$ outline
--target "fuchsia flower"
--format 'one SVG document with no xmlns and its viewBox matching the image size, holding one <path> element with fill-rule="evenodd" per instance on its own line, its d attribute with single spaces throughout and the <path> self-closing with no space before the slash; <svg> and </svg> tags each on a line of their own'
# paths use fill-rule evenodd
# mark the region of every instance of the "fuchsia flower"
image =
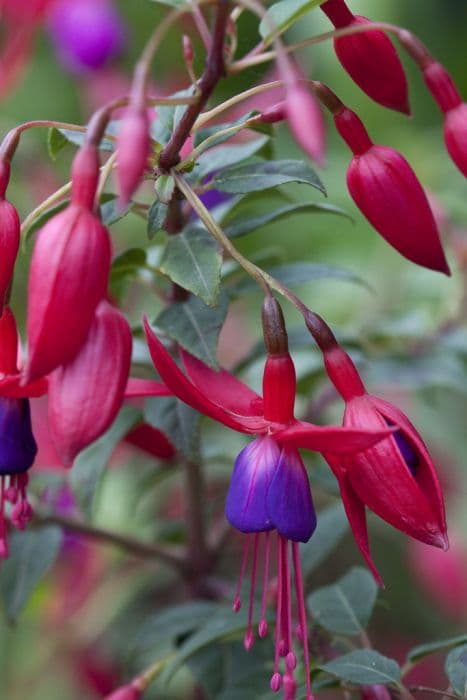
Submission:
<svg viewBox="0 0 467 700">
<path fill-rule="evenodd" d="M 293 418 L 296 383 L 294 365 L 287 349 L 287 338 L 279 305 L 272 298 L 265 301 L 263 317 L 268 354 L 263 377 L 263 398 L 226 371 L 216 372 L 186 352 L 180 351 L 187 376 L 181 371 L 145 320 L 145 330 L 152 360 L 166 386 L 180 399 L 202 413 L 239 432 L 257 435 L 255 439 L 242 450 L 236 460 L 227 498 L 226 517 L 232 525 L 249 536 L 244 551 L 239 582 L 234 601 L 234 610 L 239 611 L 242 580 L 248 561 L 250 545 L 253 546 L 251 587 L 247 629 L 244 642 L 246 649 L 250 649 L 254 641 L 253 624 L 253 610 L 260 546 L 264 549 L 263 591 L 258 631 L 261 638 L 268 632 L 265 617 L 271 534 L 277 532 L 278 564 L 278 584 L 275 657 L 271 688 L 276 692 L 283 686 L 285 700 L 293 700 L 295 693 L 294 669 L 296 664 L 292 638 L 291 559 L 294 567 L 300 636 L 303 647 L 308 700 L 312 698 L 310 681 L 306 618 L 298 543 L 307 541 L 314 531 L 316 520 L 307 473 L 297 448 L 303 447 L 320 451 L 336 450 L 341 454 L 358 451 L 376 443 L 390 428 L 381 425 L 375 430 L 315 426 Z M 284 672 L 280 672 L 280 657 L 285 659 Z"/>
<path fill-rule="evenodd" d="M 106 696 L 105 700 L 138 700 L 141 698 L 142 692 L 135 684 L 131 684 L 123 686 L 112 693 L 110 695 Z"/>
<path fill-rule="evenodd" d="M 450 75 L 440 63 L 433 60 L 428 62 L 423 69 L 424 79 L 431 93 L 445 116 L 444 129 L 444 136 L 447 149 L 452 159 L 463 175 L 467 178 L 467 104 L 462 99 Z"/>
<path fill-rule="evenodd" d="M 309 157 L 319 165 L 324 167 L 325 161 L 326 135 L 323 115 L 319 104 L 313 94 L 302 84 L 297 79 L 286 87 L 286 93 L 285 106 L 289 127 L 297 143 Z"/>
<path fill-rule="evenodd" d="M 365 510 L 365 505 L 394 527 L 422 542 L 444 549 L 448 548 L 444 503 L 442 492 L 434 465 L 422 438 L 408 419 L 398 408 L 379 398 L 368 394 L 350 357 L 336 344 L 324 351 L 325 366 L 329 377 L 346 403 L 343 424 L 348 427 L 376 429 L 392 425 L 398 430 L 375 445 L 356 454 L 346 455 L 324 454 L 338 481 L 345 508 L 357 545 L 377 580 L 382 582 L 370 555 Z"/>
<path fill-rule="evenodd" d="M 117 140 L 118 156 L 117 173 L 121 203 L 126 206 L 143 178 L 151 146 L 149 131 L 149 121 L 147 111 L 144 105 L 138 106 L 130 105 L 123 118 Z"/>
<path fill-rule="evenodd" d="M 18 213 L 16 209 L 9 201 L 5 199 L 5 194 L 10 178 L 10 164 L 3 159 L 0 163 L 0 248 L 1 252 L 0 263 L 0 314 L 6 301 L 7 292 L 13 276 L 14 266 L 19 248 L 20 238 L 20 222 Z"/>
<path fill-rule="evenodd" d="M 354 112 L 342 106 L 334 115 L 335 124 L 340 134 L 351 149 L 354 155 L 347 173 L 347 182 L 350 193 L 355 202 L 364 215 L 385 240 L 409 260 L 417 264 L 449 275 L 450 271 L 444 254 L 435 220 L 426 195 L 414 172 L 403 156 L 391 148 L 373 144 L 362 122 Z"/>
<path fill-rule="evenodd" d="M 408 99 L 408 86 L 404 70 L 393 45 L 388 37 L 380 30 L 371 30 L 341 37 L 334 40 L 334 48 L 339 61 L 357 85 L 371 98 L 383 106 L 408 114 L 410 110 Z M 320 6 L 337 29 L 371 23 L 367 18 L 353 15 L 343 0 L 328 0 Z"/>
<path fill-rule="evenodd" d="M 99 172 L 99 162 L 96 148 L 86 143 L 78 152 L 74 159 L 72 171 L 72 202 L 66 209 L 50 219 L 39 232 L 31 263 L 28 293 L 28 312 L 27 329 L 29 354 L 26 375 L 29 380 L 43 376 L 73 359 L 84 342 L 93 321 L 95 309 L 106 293 L 110 266 L 111 246 L 108 232 L 94 212 L 94 201 Z"/>
</svg>

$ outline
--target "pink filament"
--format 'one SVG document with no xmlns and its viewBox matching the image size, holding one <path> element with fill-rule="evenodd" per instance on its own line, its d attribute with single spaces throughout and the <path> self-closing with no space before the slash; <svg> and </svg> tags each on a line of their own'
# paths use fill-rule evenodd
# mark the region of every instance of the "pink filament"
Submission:
<svg viewBox="0 0 467 700">
<path fill-rule="evenodd" d="M 249 651 L 253 645 L 254 637 L 252 630 L 253 621 L 254 599 L 256 585 L 257 565 L 258 555 L 259 535 L 257 532 L 254 537 L 254 544 L 253 559 L 251 581 L 248 617 L 248 623 L 244 641 L 245 648 Z"/>
<path fill-rule="evenodd" d="M 238 613 L 241 607 L 241 592 L 243 580 L 247 564 L 250 546 L 250 539 L 251 538 L 247 537 L 245 543 L 243 551 L 240 571 L 233 603 L 233 609 L 234 613 Z"/>
<path fill-rule="evenodd" d="M 295 583 L 299 620 L 301 631 L 303 646 L 303 654 L 305 670 L 306 690 L 306 700 L 315 700 L 311 688 L 310 665 L 306 614 L 303 581 L 301 566 L 299 546 L 297 542 L 292 542 L 294 568 L 295 572 Z"/>
<path fill-rule="evenodd" d="M 270 542 L 270 532 L 265 533 L 264 560 L 264 565 L 263 584 L 261 606 L 260 615 L 260 619 L 258 627 L 258 631 L 260 638 L 264 638 L 266 635 L 269 628 L 265 619 L 267 602 L 267 595 L 269 575 Z"/>
<path fill-rule="evenodd" d="M 282 590 L 283 588 L 283 573 L 282 554 L 283 556 L 280 537 L 278 540 L 278 587 L 277 598 L 276 621 L 275 657 L 274 660 L 274 673 L 271 682 L 271 688 L 273 679 L 279 675 L 279 658 L 281 654 L 282 640 L 282 618 L 283 596 Z"/>
<path fill-rule="evenodd" d="M 292 622 L 291 599 L 291 585 L 290 564 L 288 550 L 288 542 L 284 537 L 280 536 L 280 545 L 282 549 L 283 583 L 282 590 L 283 599 L 282 618 L 282 635 L 285 645 L 283 654 L 286 658 L 286 665 L 291 671 L 296 667 L 296 659 L 292 649 Z"/>
</svg>

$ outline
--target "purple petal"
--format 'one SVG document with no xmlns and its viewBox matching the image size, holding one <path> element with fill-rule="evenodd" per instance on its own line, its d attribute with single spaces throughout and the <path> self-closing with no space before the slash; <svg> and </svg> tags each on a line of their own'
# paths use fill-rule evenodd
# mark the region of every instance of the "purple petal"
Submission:
<svg viewBox="0 0 467 700">
<path fill-rule="evenodd" d="M 227 497 L 225 512 L 228 520 L 232 526 L 245 533 L 269 531 L 274 528 L 267 509 L 267 497 L 270 484 L 280 458 L 280 450 L 276 442 L 267 435 L 256 439 L 245 447 L 240 453 L 236 459 Z"/>
<path fill-rule="evenodd" d="M 415 448 L 410 443 L 402 431 L 400 430 L 392 434 L 404 460 L 411 473 L 415 476 L 417 467 L 420 461 L 419 456 Z M 396 425 L 386 418 L 385 419 L 386 423 L 390 426 Z"/>
<path fill-rule="evenodd" d="M 316 515 L 314 509 L 308 477 L 301 458 L 297 450 L 293 448 L 285 447 L 281 450 L 280 460 L 268 491 L 267 507 L 270 518 L 278 532 L 289 540 L 307 542 L 315 530 L 316 524 Z"/>
<path fill-rule="evenodd" d="M 37 452 L 37 446 L 32 432 L 29 399 L 20 399 L 0 397 L 0 476 L 24 473 L 32 466 Z"/>
</svg>

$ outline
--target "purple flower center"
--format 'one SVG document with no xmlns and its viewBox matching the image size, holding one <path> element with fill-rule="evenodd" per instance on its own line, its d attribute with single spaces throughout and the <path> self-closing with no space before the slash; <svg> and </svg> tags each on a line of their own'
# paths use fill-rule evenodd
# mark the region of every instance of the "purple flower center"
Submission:
<svg viewBox="0 0 467 700">
<path fill-rule="evenodd" d="M 400 429 L 392 435 L 393 436 L 405 462 L 412 475 L 415 476 L 417 468 L 419 464 L 419 457 L 418 453 Z M 396 424 L 386 418 L 385 419 L 387 425 L 391 427 Z"/>
</svg>

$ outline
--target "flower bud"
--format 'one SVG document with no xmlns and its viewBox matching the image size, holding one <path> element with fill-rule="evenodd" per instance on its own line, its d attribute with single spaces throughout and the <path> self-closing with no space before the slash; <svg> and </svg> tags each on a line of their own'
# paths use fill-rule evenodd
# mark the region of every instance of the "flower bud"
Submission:
<svg viewBox="0 0 467 700">
<path fill-rule="evenodd" d="M 118 155 L 117 174 L 122 205 L 127 205 L 141 181 L 145 171 L 150 150 L 149 124 L 146 109 L 130 106 L 123 119 L 117 139 Z"/>
<path fill-rule="evenodd" d="M 133 684 L 123 686 L 112 693 L 110 695 L 106 696 L 105 700 L 138 700 L 141 698 L 142 692 Z"/>
<path fill-rule="evenodd" d="M 67 465 L 71 465 L 74 459 L 79 452 L 99 437 L 109 428 L 122 404 L 130 367 L 132 343 L 131 332 L 127 322 L 120 312 L 105 301 L 101 301 L 97 309 L 86 340 L 72 361 L 53 372 L 49 381 L 49 422 L 52 439 L 59 455 Z"/>
<path fill-rule="evenodd" d="M 385 33 L 379 30 L 370 30 L 366 32 L 359 32 L 338 38 L 333 41 L 336 54 L 341 64 L 354 81 L 371 99 L 388 108 L 408 114 L 410 110 L 408 99 L 408 86 L 404 70 L 393 45 Z M 320 6 L 337 29 L 367 24 L 371 21 L 361 16 L 354 16 L 347 7 L 343 0 L 328 0 Z"/>
<path fill-rule="evenodd" d="M 97 305 L 106 293 L 110 264 L 111 250 L 109 234 L 95 214 L 83 207 L 73 203 L 64 210 L 49 220 L 39 232 L 32 259 L 29 278 L 27 331 L 29 355 L 26 373 L 28 380 L 39 377 L 72 360 L 85 340 L 92 322 Z"/>
<path fill-rule="evenodd" d="M 344 107 L 334 115 L 336 127 L 354 154 L 347 173 L 347 183 L 351 196 L 363 214 L 384 239 L 409 260 L 417 264 L 449 275 L 450 271 L 444 254 L 435 220 L 426 195 L 413 170 L 401 154 L 387 146 L 373 145 L 361 121 L 355 113 Z"/>
<path fill-rule="evenodd" d="M 297 143 L 309 157 L 322 167 L 325 162 L 325 129 L 323 116 L 320 107 L 315 98 L 306 87 L 298 82 L 294 82 L 291 86 L 287 88 L 285 106 L 290 129 Z"/>
<path fill-rule="evenodd" d="M 270 124 L 284 121 L 287 117 L 287 109 L 285 100 L 280 102 L 272 105 L 261 112 L 256 118 L 256 120 L 262 123 Z"/>
<path fill-rule="evenodd" d="M 0 248 L 1 252 L 0 261 L 0 312 L 7 300 L 6 298 L 9 286 L 11 282 L 15 263 L 19 247 L 20 239 L 20 220 L 16 209 L 9 201 L 4 198 L 5 192 L 9 181 L 10 169 L 10 165 L 5 161 L 0 161 Z"/>
</svg>

